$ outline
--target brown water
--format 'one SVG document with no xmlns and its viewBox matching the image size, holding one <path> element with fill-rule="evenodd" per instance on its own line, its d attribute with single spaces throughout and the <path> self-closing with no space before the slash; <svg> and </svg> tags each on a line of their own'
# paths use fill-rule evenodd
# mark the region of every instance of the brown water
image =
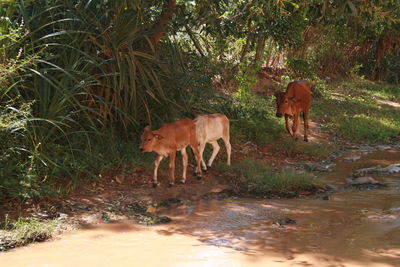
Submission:
<svg viewBox="0 0 400 267">
<path fill-rule="evenodd" d="M 96 225 L 84 230 L 69 233 L 54 241 L 29 245 L 0 255 L 0 266 L 169 266 L 173 267 L 188 266 L 370 266 L 400 266 L 400 208 L 400 179 L 400 175 L 374 176 L 374 178 L 389 185 L 387 188 L 372 190 L 339 190 L 331 195 L 329 200 L 319 200 L 316 196 L 293 199 L 261 200 L 231 199 L 222 201 L 210 200 L 199 201 L 192 206 L 182 206 L 169 214 L 173 218 L 173 222 L 167 225 L 152 227 L 138 226 L 127 221 L 113 224 Z M 351 163 L 338 162 L 332 173 L 325 174 L 323 178 L 339 188 L 343 187 L 345 178 L 354 170 L 379 164 L 383 166 L 400 162 L 400 151 L 386 151 L 366 155 L 359 161 Z M 287 216 L 296 220 L 296 224 L 281 225 L 277 223 Z"/>
</svg>

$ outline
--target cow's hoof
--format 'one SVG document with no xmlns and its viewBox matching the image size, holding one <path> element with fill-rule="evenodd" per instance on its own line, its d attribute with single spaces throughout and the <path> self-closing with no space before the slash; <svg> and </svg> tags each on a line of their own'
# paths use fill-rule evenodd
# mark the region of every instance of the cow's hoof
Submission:
<svg viewBox="0 0 400 267">
<path fill-rule="evenodd" d="M 153 188 L 157 188 L 158 187 L 158 183 L 153 183 L 152 186 Z"/>
<path fill-rule="evenodd" d="M 306 138 L 303 139 L 305 140 L 303 141 L 308 142 L 308 139 Z"/>
<path fill-rule="evenodd" d="M 202 178 L 201 174 L 200 176 L 199 174 L 197 177 L 198 180 L 201 180 Z"/>
<path fill-rule="evenodd" d="M 177 183 L 181 184 L 185 184 L 185 180 L 181 180 Z"/>
<path fill-rule="evenodd" d="M 173 187 L 174 184 L 173 183 L 169 183 L 168 187 L 170 188 Z"/>
</svg>

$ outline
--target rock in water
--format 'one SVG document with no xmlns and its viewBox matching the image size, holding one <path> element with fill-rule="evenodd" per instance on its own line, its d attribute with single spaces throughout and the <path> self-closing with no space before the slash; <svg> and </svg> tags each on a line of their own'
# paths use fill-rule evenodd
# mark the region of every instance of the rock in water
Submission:
<svg viewBox="0 0 400 267">
<path fill-rule="evenodd" d="M 361 185 L 374 184 L 378 184 L 380 183 L 373 178 L 371 177 L 357 177 L 359 178 L 350 179 L 346 179 L 347 183 L 351 185 Z"/>
<path fill-rule="evenodd" d="M 377 167 L 373 167 L 356 170 L 353 174 L 355 176 L 360 176 L 368 174 L 390 174 L 399 173 L 400 171 L 400 164 L 393 164 L 386 167 L 382 168 L 378 166 Z"/>
<path fill-rule="evenodd" d="M 343 159 L 344 162 L 354 162 L 360 159 L 362 157 L 353 155 L 352 156 L 348 156 L 344 158 Z"/>
<path fill-rule="evenodd" d="M 386 174 L 391 174 L 400 172 L 400 164 L 393 164 L 388 166 L 384 168 L 382 168 L 381 167 L 380 172 Z"/>
</svg>

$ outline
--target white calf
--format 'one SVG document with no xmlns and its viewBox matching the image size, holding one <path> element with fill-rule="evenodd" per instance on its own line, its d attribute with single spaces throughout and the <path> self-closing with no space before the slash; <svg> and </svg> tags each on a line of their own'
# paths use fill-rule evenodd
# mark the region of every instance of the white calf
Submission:
<svg viewBox="0 0 400 267">
<path fill-rule="evenodd" d="M 200 156 L 202 165 L 204 170 L 207 170 L 207 167 L 211 167 L 214 160 L 220 149 L 220 147 L 217 140 L 221 138 L 223 139 L 227 150 L 227 164 L 230 165 L 231 148 L 229 130 L 229 119 L 225 115 L 221 114 L 209 114 L 205 115 L 197 115 L 195 119 L 196 129 L 196 139 L 199 145 Z M 213 148 L 212 156 L 211 156 L 206 167 L 203 157 L 203 153 L 206 145 L 206 143 L 210 143 Z M 198 170 L 196 167 L 196 173 Z"/>
</svg>

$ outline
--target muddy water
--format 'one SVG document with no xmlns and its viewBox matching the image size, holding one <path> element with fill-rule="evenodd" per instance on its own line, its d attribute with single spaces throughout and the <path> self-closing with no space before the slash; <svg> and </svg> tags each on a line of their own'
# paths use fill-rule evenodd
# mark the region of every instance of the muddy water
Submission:
<svg viewBox="0 0 400 267">
<path fill-rule="evenodd" d="M 260 200 L 237 199 L 200 201 L 190 206 L 182 206 L 166 215 L 173 217 L 173 222 L 167 225 L 151 227 L 138 226 L 128 222 L 92 226 L 87 229 L 69 233 L 55 241 L 31 245 L 0 254 L 0 266 L 169 266 L 173 267 L 188 266 L 374 266 L 400 266 L 400 175 L 378 175 L 372 177 L 387 184 L 387 188 L 372 190 L 355 190 L 345 189 L 345 179 L 354 170 L 379 164 L 383 166 L 400 162 L 400 151 L 385 151 L 361 156 L 361 160 L 350 163 L 338 161 L 332 173 L 324 174 L 322 178 L 337 188 L 326 200 L 316 196 L 293 199 Z M 288 223 L 288 217 L 296 221 L 295 225 Z"/>
</svg>

